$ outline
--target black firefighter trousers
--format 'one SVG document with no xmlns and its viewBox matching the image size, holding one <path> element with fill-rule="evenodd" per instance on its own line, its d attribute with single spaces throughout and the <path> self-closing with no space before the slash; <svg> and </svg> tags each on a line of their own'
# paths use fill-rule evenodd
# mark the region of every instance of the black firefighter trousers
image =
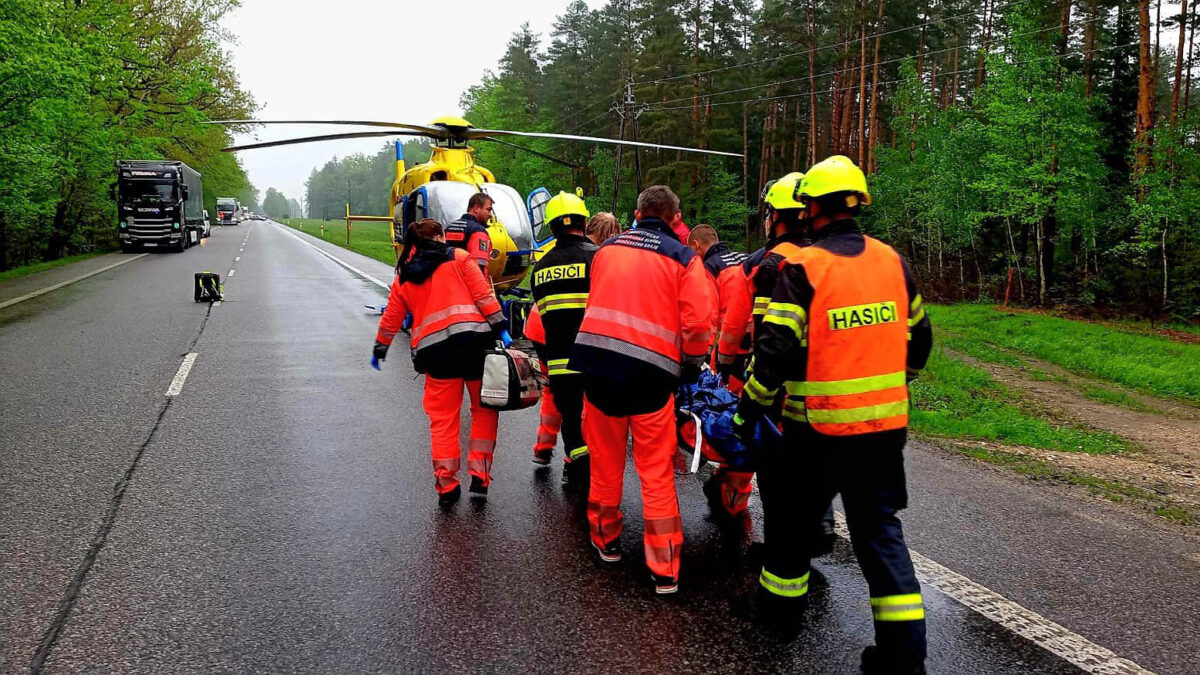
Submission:
<svg viewBox="0 0 1200 675">
<path fill-rule="evenodd" d="M 561 433 L 564 449 L 565 461 L 569 464 L 578 460 L 585 460 L 588 456 L 588 449 L 582 433 L 582 420 L 584 393 L 583 388 L 583 377 L 578 374 L 549 375 L 549 386 L 554 396 L 554 402 L 561 415 Z"/>
<path fill-rule="evenodd" d="M 841 494 L 853 549 L 869 587 L 878 648 L 900 659 L 924 661 L 926 653 L 926 628 L 920 590 L 897 513 L 908 505 L 902 452 L 906 442 L 906 429 L 854 436 L 829 436 L 816 432 L 811 426 L 785 419 L 782 443 L 764 453 L 758 476 L 764 516 L 765 558 L 759 581 L 762 588 L 782 602 L 801 601 L 807 590 L 810 567 L 808 533 L 816 532 L 833 496 Z"/>
</svg>

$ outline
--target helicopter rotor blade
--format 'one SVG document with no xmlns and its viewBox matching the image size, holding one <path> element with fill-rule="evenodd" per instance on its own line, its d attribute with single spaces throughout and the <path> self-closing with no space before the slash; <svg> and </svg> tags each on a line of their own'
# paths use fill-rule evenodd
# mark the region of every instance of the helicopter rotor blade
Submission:
<svg viewBox="0 0 1200 675">
<path fill-rule="evenodd" d="M 517 136 L 533 138 L 543 138 L 629 146 L 708 154 L 741 158 L 743 154 L 678 146 L 612 139 L 599 137 L 537 132 L 526 132 L 506 130 L 488 130 L 472 128 L 466 132 L 466 138 L 473 140 L 486 137 L 497 136 Z"/>
<path fill-rule="evenodd" d="M 204 124 L 223 125 L 229 126 L 238 125 L 294 124 L 309 124 L 314 125 L 323 124 L 338 125 L 369 126 L 395 128 L 417 131 L 435 138 L 448 137 L 447 129 L 425 125 L 382 121 L 327 120 L 260 120 L 248 119 L 246 120 L 214 120 L 203 122 Z"/>
<path fill-rule="evenodd" d="M 335 140 L 374 137 L 403 136 L 425 136 L 422 132 L 410 131 L 397 131 L 356 132 L 339 134 L 331 134 L 296 138 L 227 147 L 221 150 L 228 152 L 234 152 L 246 150 L 273 147 L 296 144 Z"/>
<path fill-rule="evenodd" d="M 489 136 L 481 137 L 474 140 L 483 140 L 493 142 L 527 152 L 536 155 L 553 162 L 572 169 L 582 169 L 582 167 L 570 162 L 521 145 L 505 141 Z"/>
</svg>

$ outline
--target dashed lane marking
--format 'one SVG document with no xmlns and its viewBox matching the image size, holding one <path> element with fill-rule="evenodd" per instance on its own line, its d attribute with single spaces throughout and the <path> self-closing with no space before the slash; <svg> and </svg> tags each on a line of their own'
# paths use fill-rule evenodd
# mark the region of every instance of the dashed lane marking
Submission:
<svg viewBox="0 0 1200 675">
<path fill-rule="evenodd" d="M 236 270 L 234 269 L 232 269 L 228 271 L 227 277 L 231 277 L 234 276 Z"/>
<path fill-rule="evenodd" d="M 198 355 L 196 352 L 190 352 L 184 356 L 183 360 L 176 374 L 170 384 L 165 395 L 168 397 L 173 397 L 179 395 Z"/>
<path fill-rule="evenodd" d="M 1025 638 L 1087 672 L 1102 675 L 1154 675 L 1150 671 L 1131 661 L 1123 658 L 1037 613 L 1027 609 L 991 590 L 910 549 L 910 554 L 918 577 L 922 584 L 935 588 L 964 606 L 1012 632 Z M 843 513 L 835 512 L 835 530 L 840 537 L 849 541 L 849 533 Z"/>
<path fill-rule="evenodd" d="M 240 261 L 240 256 L 235 256 L 235 262 Z"/>
<path fill-rule="evenodd" d="M 287 235 L 345 268 L 385 289 L 389 289 L 390 285 L 380 280 L 375 277 L 308 242 L 297 235 L 288 231 L 287 226 L 277 225 L 277 229 Z"/>
<path fill-rule="evenodd" d="M 79 276 L 15 298 L 0 302 L 0 309 L 34 298 L 96 275 L 149 255 L 146 252 L 135 256 L 129 257 L 107 266 Z"/>
</svg>

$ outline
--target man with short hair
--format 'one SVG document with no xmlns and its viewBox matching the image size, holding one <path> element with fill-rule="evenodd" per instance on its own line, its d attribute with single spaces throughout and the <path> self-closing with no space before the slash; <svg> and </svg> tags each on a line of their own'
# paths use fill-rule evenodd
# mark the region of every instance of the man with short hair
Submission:
<svg viewBox="0 0 1200 675">
<path fill-rule="evenodd" d="M 673 395 L 682 381 L 695 382 L 715 329 L 716 293 L 699 257 L 678 239 L 673 227 L 681 221 L 678 197 L 665 185 L 650 186 L 639 196 L 636 213 L 637 227 L 609 239 L 594 255 L 590 269 L 591 283 L 586 309 L 570 356 L 569 368 L 582 374 L 585 395 L 583 430 L 591 458 L 591 478 L 587 509 L 591 542 L 604 562 L 616 562 L 622 559 L 618 541 L 622 529 L 621 494 L 628 438 L 632 432 L 634 461 L 642 484 L 645 556 L 657 594 L 677 592 L 683 533 L 674 480 L 673 457 L 677 450 Z"/>
<path fill-rule="evenodd" d="M 467 251 L 478 263 L 487 278 L 488 275 L 487 267 L 490 260 L 492 247 L 486 224 L 492 219 L 494 205 L 494 200 L 484 192 L 475 193 L 469 200 L 466 213 L 445 228 L 445 235 L 447 244 Z"/>
</svg>

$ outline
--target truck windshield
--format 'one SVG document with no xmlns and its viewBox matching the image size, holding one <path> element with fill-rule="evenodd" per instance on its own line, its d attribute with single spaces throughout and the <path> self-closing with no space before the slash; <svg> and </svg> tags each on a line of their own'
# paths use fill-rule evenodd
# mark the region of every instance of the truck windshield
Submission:
<svg viewBox="0 0 1200 675">
<path fill-rule="evenodd" d="M 225 202 L 217 201 L 217 209 L 224 211 L 234 211 L 237 207 L 235 203 L 231 202 Z"/>
<path fill-rule="evenodd" d="M 122 184 L 122 194 L 133 200 L 146 200 L 173 201 L 175 197 L 175 187 L 173 183 L 146 181 L 131 181 Z"/>
</svg>

